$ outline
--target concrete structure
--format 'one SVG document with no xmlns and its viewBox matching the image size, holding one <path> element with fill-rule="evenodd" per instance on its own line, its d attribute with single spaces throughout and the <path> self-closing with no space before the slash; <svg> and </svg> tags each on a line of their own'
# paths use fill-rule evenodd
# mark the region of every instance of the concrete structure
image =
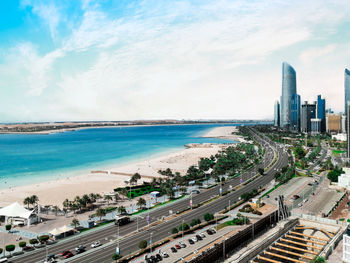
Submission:
<svg viewBox="0 0 350 263">
<path fill-rule="evenodd" d="M 348 101 L 347 106 L 346 123 L 347 139 L 347 156 L 349 159 L 350 155 L 350 101 Z"/>
<path fill-rule="evenodd" d="M 347 174 L 341 174 L 338 178 L 338 186 L 345 188 L 349 190 L 350 190 L 350 175 L 349 173 Z"/>
<path fill-rule="evenodd" d="M 310 120 L 311 122 L 311 133 L 314 135 L 321 133 L 321 130 L 322 120 L 318 118 L 314 118 Z"/>
<path fill-rule="evenodd" d="M 347 134 L 345 133 L 337 133 L 339 134 L 332 135 L 332 139 L 334 139 L 338 141 L 346 141 L 347 139 Z"/>
<path fill-rule="evenodd" d="M 316 104 L 308 104 L 308 102 L 306 100 L 305 102 L 302 106 L 301 113 L 301 132 L 303 132 L 307 133 L 311 132 L 311 119 L 315 118 L 316 116 Z"/>
<path fill-rule="evenodd" d="M 341 123 L 342 117 L 340 114 L 328 114 L 327 117 L 327 132 L 330 133 L 340 133 L 342 131 L 342 127 Z"/>
<path fill-rule="evenodd" d="M 300 109 L 301 105 L 300 100 L 300 95 L 296 94 L 293 94 L 291 98 L 291 104 L 290 113 L 291 115 L 290 128 L 293 132 L 294 131 L 298 132 L 300 129 Z"/>
<path fill-rule="evenodd" d="M 319 96 L 318 94 L 317 99 L 317 105 L 316 118 L 320 119 L 321 121 L 320 132 L 322 133 L 326 132 L 326 103 L 325 99 L 322 99 L 320 94 Z"/>
<path fill-rule="evenodd" d="M 347 69 L 345 69 L 344 74 L 344 93 L 345 97 L 344 108 L 344 112 L 346 115 L 347 109 L 347 102 L 350 101 L 350 71 Z"/>
<path fill-rule="evenodd" d="M 275 101 L 274 110 L 274 126 L 280 126 L 280 105 L 278 100 Z"/>
<path fill-rule="evenodd" d="M 296 73 L 293 67 L 287 63 L 283 61 L 282 68 L 282 93 L 280 103 L 281 103 L 280 118 L 280 126 L 283 128 L 289 128 L 290 124 L 290 109 L 291 99 L 292 95 L 297 93 L 296 90 Z"/>
<path fill-rule="evenodd" d="M 343 259 L 342 257 L 343 262 L 350 263 L 350 238 L 349 234 L 350 230 L 348 229 L 346 234 L 343 235 Z"/>
<path fill-rule="evenodd" d="M 342 115 L 341 116 L 341 131 L 342 133 L 346 133 L 346 115 L 344 114 Z"/>
</svg>

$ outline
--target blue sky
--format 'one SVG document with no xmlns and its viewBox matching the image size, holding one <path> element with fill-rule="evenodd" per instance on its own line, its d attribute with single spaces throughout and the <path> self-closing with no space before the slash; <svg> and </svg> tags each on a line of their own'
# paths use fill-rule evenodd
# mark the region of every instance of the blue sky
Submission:
<svg viewBox="0 0 350 263">
<path fill-rule="evenodd" d="M 223 0 L 209 1 L 151 1 L 35 0 L 3 0 L 0 6 L 0 122 L 36 121 L 93 120 L 174 119 L 197 119 L 272 118 L 274 101 L 279 98 L 281 91 L 281 63 L 287 60 L 297 71 L 297 89 L 303 100 L 315 100 L 318 93 L 327 98 L 327 106 L 339 112 L 343 107 L 343 88 L 344 68 L 350 66 L 350 6 L 346 0 L 261 1 L 227 1 Z"/>
</svg>

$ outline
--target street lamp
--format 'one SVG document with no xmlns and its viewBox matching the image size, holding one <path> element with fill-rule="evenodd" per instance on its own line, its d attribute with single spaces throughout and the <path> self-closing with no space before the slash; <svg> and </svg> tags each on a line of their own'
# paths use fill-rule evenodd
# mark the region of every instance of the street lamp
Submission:
<svg viewBox="0 0 350 263">
<path fill-rule="evenodd" d="M 184 237 L 184 218 L 182 221 L 182 241 Z"/>
<path fill-rule="evenodd" d="M 152 255 L 152 238 L 153 232 L 151 232 L 150 235 L 150 252 Z"/>
</svg>

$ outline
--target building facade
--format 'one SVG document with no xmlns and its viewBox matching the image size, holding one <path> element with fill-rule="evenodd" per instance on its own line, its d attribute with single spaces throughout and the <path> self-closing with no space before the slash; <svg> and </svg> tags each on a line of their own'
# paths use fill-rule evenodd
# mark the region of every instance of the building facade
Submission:
<svg viewBox="0 0 350 263">
<path fill-rule="evenodd" d="M 344 113 L 345 115 L 347 112 L 347 101 L 350 101 L 350 71 L 347 69 L 345 69 L 344 76 L 344 95 L 345 93 Z"/>
<path fill-rule="evenodd" d="M 290 118 L 290 129 L 297 132 L 300 131 L 300 106 L 301 108 L 300 99 L 300 95 L 296 94 L 293 94 L 291 98 Z"/>
<path fill-rule="evenodd" d="M 303 132 L 307 133 L 311 132 L 311 119 L 315 118 L 316 116 L 316 103 L 314 104 L 308 104 L 307 100 L 301 107 L 301 132 Z"/>
<path fill-rule="evenodd" d="M 326 104 L 325 99 L 322 99 L 320 94 L 319 96 L 318 94 L 317 99 L 317 110 L 316 117 L 321 120 L 320 132 L 326 132 Z"/>
<path fill-rule="evenodd" d="M 321 126 L 322 120 L 318 118 L 313 118 L 309 121 L 311 121 L 311 134 L 314 135 L 321 133 Z"/>
<path fill-rule="evenodd" d="M 338 114 L 328 114 L 327 117 L 327 132 L 330 133 L 340 133 L 342 130 L 342 122 L 341 124 L 342 119 L 342 115 Z"/>
<path fill-rule="evenodd" d="M 293 67 L 287 63 L 283 61 L 282 68 L 282 93 L 280 103 L 280 108 L 281 106 L 280 113 L 280 126 L 283 128 L 289 128 L 291 115 L 290 114 L 290 108 L 291 98 L 293 94 L 296 94 L 296 73 Z"/>
<path fill-rule="evenodd" d="M 274 126 L 280 126 L 280 104 L 278 100 L 275 101 L 274 110 Z"/>
</svg>

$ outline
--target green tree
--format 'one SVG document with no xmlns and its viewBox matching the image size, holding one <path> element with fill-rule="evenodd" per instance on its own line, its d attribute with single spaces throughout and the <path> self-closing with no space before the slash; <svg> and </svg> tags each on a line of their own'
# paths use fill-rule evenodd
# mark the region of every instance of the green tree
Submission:
<svg viewBox="0 0 350 263">
<path fill-rule="evenodd" d="M 100 217 L 100 222 L 102 219 L 102 217 L 106 215 L 106 210 L 101 208 L 99 208 L 96 212 L 96 216 Z"/>
<path fill-rule="evenodd" d="M 0 249 L 0 254 L 4 253 L 3 252 L 3 249 L 1 247 Z"/>
<path fill-rule="evenodd" d="M 15 245 L 13 244 L 9 244 L 11 245 L 7 245 L 6 244 L 5 249 L 8 253 L 9 251 L 11 256 L 11 252 L 13 252 L 15 249 Z"/>
<path fill-rule="evenodd" d="M 195 227 L 194 226 L 201 223 L 200 219 L 192 219 L 191 223 L 190 224 L 191 227 Z"/>
<path fill-rule="evenodd" d="M 323 258 L 324 257 L 319 256 L 315 257 L 312 261 L 312 263 L 324 263 L 327 261 Z"/>
<path fill-rule="evenodd" d="M 40 242 L 40 243 L 44 243 L 49 240 L 49 236 L 47 235 L 41 235 L 43 236 L 39 236 L 38 238 Z"/>
<path fill-rule="evenodd" d="M 5 227 L 6 231 L 10 231 L 12 227 L 11 224 L 9 224 L 5 225 Z"/>
<path fill-rule="evenodd" d="M 262 168 L 258 168 L 258 172 L 261 176 L 262 175 L 264 174 L 264 169 Z"/>
<path fill-rule="evenodd" d="M 74 218 L 73 217 L 72 224 L 73 226 L 74 224 L 74 228 L 75 228 L 80 225 L 80 223 L 78 219 Z"/>
<path fill-rule="evenodd" d="M 112 260 L 117 260 L 122 258 L 123 256 L 119 254 L 120 255 L 114 254 L 113 253 Z"/>
<path fill-rule="evenodd" d="M 21 249 L 22 247 L 22 250 L 24 246 L 25 248 L 26 244 L 26 241 L 20 241 L 22 242 L 18 242 L 20 243 L 18 244 Z"/>
<path fill-rule="evenodd" d="M 104 197 L 104 201 L 105 199 L 108 203 L 109 206 L 109 202 L 114 199 L 111 197 L 113 196 L 107 195 L 105 195 Z"/>
<path fill-rule="evenodd" d="M 146 206 L 146 200 L 144 198 L 140 197 L 137 202 L 137 206 L 141 207 L 139 208 Z"/>
<path fill-rule="evenodd" d="M 172 234 L 177 234 L 178 233 L 178 229 L 177 228 L 173 228 L 172 230 Z"/>
<path fill-rule="evenodd" d="M 189 225 L 186 223 L 182 223 L 179 227 L 179 231 L 185 231 L 190 229 Z"/>
<path fill-rule="evenodd" d="M 214 215 L 210 213 L 206 213 L 204 216 L 204 220 L 208 222 L 214 219 Z"/>
<path fill-rule="evenodd" d="M 36 205 L 39 200 L 39 199 L 36 195 L 32 195 L 30 198 L 31 204 L 34 205 L 35 204 Z"/>
<path fill-rule="evenodd" d="M 26 197 L 23 202 L 24 205 L 27 205 L 28 210 L 29 208 L 30 203 L 31 205 L 31 201 L 30 197 Z"/>
<path fill-rule="evenodd" d="M 141 240 L 139 243 L 138 247 L 141 249 L 142 249 L 146 248 L 148 243 L 147 242 L 146 240 Z"/>
<path fill-rule="evenodd" d="M 126 212 L 126 208 L 123 206 L 119 206 L 117 209 L 117 211 L 121 214 L 127 213 Z"/>
<path fill-rule="evenodd" d="M 33 245 L 38 243 L 38 240 L 36 239 L 30 239 L 29 242 L 29 244 Z"/>
</svg>

